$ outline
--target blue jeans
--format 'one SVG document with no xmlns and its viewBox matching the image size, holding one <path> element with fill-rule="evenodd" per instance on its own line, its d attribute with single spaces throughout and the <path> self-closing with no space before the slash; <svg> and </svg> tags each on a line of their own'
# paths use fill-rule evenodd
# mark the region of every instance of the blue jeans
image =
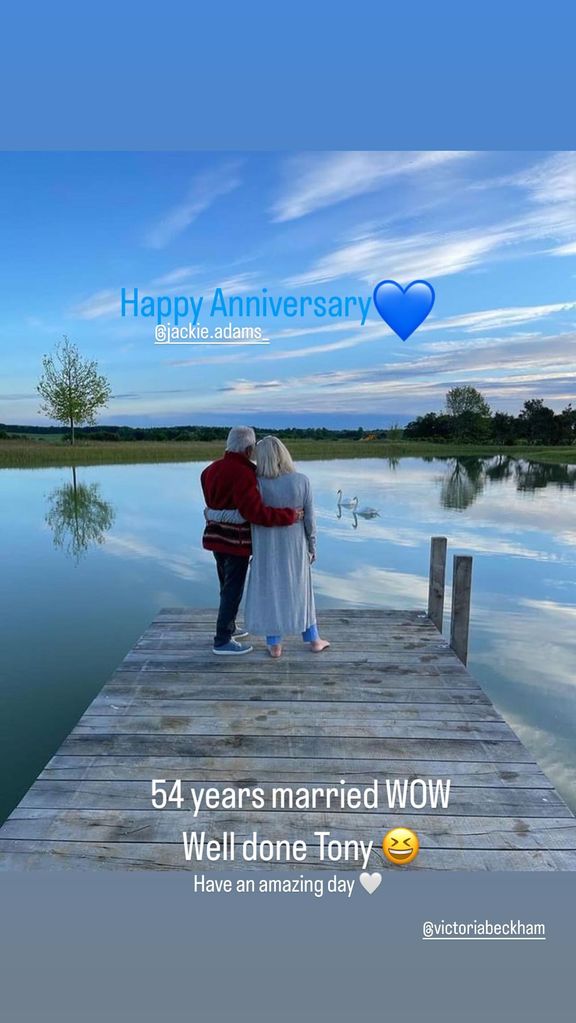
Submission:
<svg viewBox="0 0 576 1023">
<path fill-rule="evenodd" d="M 320 638 L 317 625 L 315 623 L 302 633 L 302 638 L 304 642 L 311 642 Z M 282 635 L 268 635 L 266 638 L 266 642 L 268 646 L 272 646 L 279 645 L 282 640 Z"/>
</svg>

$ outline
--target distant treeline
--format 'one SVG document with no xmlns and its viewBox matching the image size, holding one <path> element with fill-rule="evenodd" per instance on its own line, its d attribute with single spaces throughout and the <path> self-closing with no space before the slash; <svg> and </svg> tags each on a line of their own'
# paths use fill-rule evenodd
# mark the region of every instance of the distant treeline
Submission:
<svg viewBox="0 0 576 1023">
<path fill-rule="evenodd" d="M 208 441 L 225 440 L 231 427 L 206 426 L 138 427 L 108 426 L 80 427 L 76 428 L 76 438 L 97 441 L 125 442 L 146 441 L 165 442 Z M 386 437 L 387 430 L 366 431 L 362 428 L 351 430 L 336 430 L 323 428 L 300 428 L 256 429 L 257 437 L 272 434 L 288 439 L 348 440 L 379 439 Z M 63 434 L 63 427 L 53 426 L 17 426 L 0 424 L 0 438 L 12 435 L 56 435 Z"/>
<path fill-rule="evenodd" d="M 307 439 L 325 441 L 411 440 L 459 443 L 491 443 L 502 445 L 530 444 L 548 446 L 576 444 L 576 409 L 570 404 L 558 414 L 545 405 L 543 399 L 527 399 L 518 415 L 492 411 L 483 395 L 472 386 L 454 387 L 446 394 L 446 411 L 428 413 L 418 417 L 403 428 L 396 426 L 385 429 L 365 430 L 361 427 L 357 429 L 300 428 L 256 429 L 257 438 L 271 433 L 285 439 Z M 76 428 L 76 439 L 110 442 L 152 441 L 156 442 L 225 441 L 229 430 L 226 426 L 182 426 L 160 427 L 99 426 Z M 17 426 L 0 424 L 0 439 L 22 435 L 61 435 L 66 442 L 68 437 L 59 426 Z"/>
<path fill-rule="evenodd" d="M 546 406 L 542 399 L 532 399 L 525 402 L 518 416 L 500 412 L 492 412 L 485 403 L 483 408 L 477 401 L 478 409 L 457 407 L 451 412 L 451 405 L 447 401 L 447 412 L 428 413 L 407 424 L 404 430 L 404 439 L 449 442 L 484 442 L 502 445 L 529 444 L 549 446 L 572 444 L 576 442 L 576 409 L 570 404 L 559 413 Z M 465 389 L 453 389 L 460 392 Z"/>
</svg>

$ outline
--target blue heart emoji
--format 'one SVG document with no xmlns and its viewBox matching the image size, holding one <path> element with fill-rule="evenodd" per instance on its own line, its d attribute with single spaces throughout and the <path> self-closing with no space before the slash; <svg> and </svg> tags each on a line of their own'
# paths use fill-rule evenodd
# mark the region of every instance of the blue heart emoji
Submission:
<svg viewBox="0 0 576 1023">
<path fill-rule="evenodd" d="M 377 284 L 373 293 L 374 304 L 380 316 L 401 339 L 405 340 L 422 324 L 429 314 L 434 304 L 435 298 L 435 291 L 427 281 L 417 280 L 412 282 L 404 288 L 396 282 L 391 280 L 384 280 Z"/>
</svg>

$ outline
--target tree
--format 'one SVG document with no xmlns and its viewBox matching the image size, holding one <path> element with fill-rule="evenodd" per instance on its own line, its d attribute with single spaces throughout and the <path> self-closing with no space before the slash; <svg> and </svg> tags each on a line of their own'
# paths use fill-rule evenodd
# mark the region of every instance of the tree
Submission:
<svg viewBox="0 0 576 1023">
<path fill-rule="evenodd" d="M 517 421 L 514 416 L 503 412 L 496 412 L 492 419 L 492 438 L 498 443 L 503 443 L 511 446 L 515 441 L 517 437 L 518 431 Z"/>
<path fill-rule="evenodd" d="M 432 412 L 420 417 L 415 420 L 407 424 L 404 430 L 404 436 L 411 439 L 440 440 L 447 440 L 451 439 L 453 431 L 453 424 L 450 416 L 439 414 Z"/>
<path fill-rule="evenodd" d="M 446 407 L 448 414 L 457 417 L 467 414 L 487 417 L 491 414 L 489 405 L 483 396 L 476 388 L 466 385 L 467 386 L 455 387 L 448 391 L 446 397 Z"/>
<path fill-rule="evenodd" d="M 559 437 L 558 438 L 560 444 L 572 444 L 576 439 L 576 411 L 570 403 L 556 418 L 558 426 Z"/>
<path fill-rule="evenodd" d="M 537 444 L 550 444 L 556 442 L 559 431 L 558 425 L 555 421 L 555 414 L 553 410 L 545 405 L 542 399 L 530 399 L 525 402 L 519 416 L 520 428 L 530 442 Z"/>
<path fill-rule="evenodd" d="M 467 441 L 483 440 L 487 439 L 489 431 L 490 407 L 481 393 L 474 387 L 468 385 L 460 387 L 455 387 L 448 391 L 446 398 L 446 408 L 453 421 L 455 439 Z"/>
<path fill-rule="evenodd" d="M 109 383 L 97 370 L 97 362 L 83 359 L 75 345 L 64 335 L 63 341 L 57 345 L 54 353 L 43 357 L 43 374 L 37 386 L 38 391 L 42 399 L 40 410 L 50 418 L 69 425 L 70 429 L 70 443 L 75 444 L 75 426 L 94 423 L 97 410 L 106 405 L 110 397 L 111 389 Z"/>
</svg>

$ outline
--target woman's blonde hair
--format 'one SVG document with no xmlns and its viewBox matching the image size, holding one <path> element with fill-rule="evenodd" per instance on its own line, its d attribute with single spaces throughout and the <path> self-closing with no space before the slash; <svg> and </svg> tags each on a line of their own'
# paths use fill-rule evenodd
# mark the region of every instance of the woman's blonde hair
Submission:
<svg viewBox="0 0 576 1023">
<path fill-rule="evenodd" d="M 276 436 L 266 436 L 256 444 L 256 469 L 258 477 L 275 478 L 285 474 L 295 472 L 295 467 L 291 456 L 285 445 Z"/>
</svg>

